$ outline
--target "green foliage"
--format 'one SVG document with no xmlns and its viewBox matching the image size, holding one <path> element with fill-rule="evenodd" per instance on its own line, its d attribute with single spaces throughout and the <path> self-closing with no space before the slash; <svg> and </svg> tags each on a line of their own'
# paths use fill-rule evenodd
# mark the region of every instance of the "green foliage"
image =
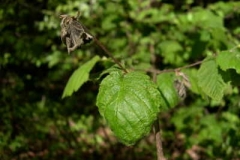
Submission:
<svg viewBox="0 0 240 160">
<path fill-rule="evenodd" d="M 201 88 L 202 91 L 210 97 L 215 100 L 218 101 L 222 99 L 226 85 L 223 80 L 223 79 L 219 73 L 218 70 L 217 65 L 214 59 L 206 59 L 206 60 L 201 66 L 201 67 L 198 72 L 198 83 Z"/>
<path fill-rule="evenodd" d="M 144 136 L 150 132 L 152 123 L 156 120 L 158 112 L 159 112 L 161 103 L 160 99 L 160 95 L 155 84 L 151 81 L 149 77 L 141 73 L 135 72 L 131 72 L 126 74 L 119 72 L 111 72 L 101 83 L 97 100 L 97 105 L 99 109 L 100 114 L 104 117 L 112 130 L 117 137 L 124 143 L 128 145 L 131 145 L 135 143 Z"/>
<path fill-rule="evenodd" d="M 239 152 L 234 152 L 233 149 L 234 148 L 238 150 L 239 146 L 237 135 L 238 129 L 234 128 L 239 124 L 239 118 L 237 118 L 236 114 L 229 112 L 222 112 L 220 117 L 216 117 L 215 113 L 207 113 L 209 114 L 203 113 L 209 108 L 206 103 L 202 103 L 200 100 L 185 108 L 179 108 L 173 115 L 172 121 L 175 127 L 176 127 L 177 133 L 180 133 L 181 139 L 178 141 L 182 141 L 186 144 L 186 148 L 191 149 L 192 145 L 190 144 L 194 144 L 198 146 L 205 146 L 205 150 L 201 150 L 204 148 L 199 148 L 195 151 L 201 153 L 205 152 L 207 155 L 202 157 L 207 157 L 211 159 L 215 159 L 216 155 L 220 155 L 225 158 L 230 159 L 239 155 Z M 199 118 L 203 116 L 205 118 Z M 211 108 L 214 109 L 213 105 Z M 204 107 L 200 106 L 204 105 Z M 234 142 L 232 141 L 237 140 Z M 211 145 L 208 144 L 211 143 Z"/>
<path fill-rule="evenodd" d="M 150 132 L 151 125 L 158 115 L 161 126 L 164 153 L 168 159 L 238 159 L 240 155 L 240 140 L 239 98 L 240 72 L 239 65 L 240 21 L 238 21 L 240 13 L 240 3 L 236 1 L 111 1 L 100 0 L 96 1 L 64 1 L 48 0 L 28 1 L 24 0 L 18 1 L 11 1 L 1 2 L 0 15 L 1 45 L 0 68 L 0 111 L 1 117 L 0 126 L 0 159 L 97 159 L 156 159 L 155 145 Z M 81 12 L 80 22 L 119 60 L 129 73 L 122 73 L 115 65 L 94 42 L 82 47 L 75 51 L 69 56 L 65 45 L 61 43 L 59 14 L 67 14 L 75 16 L 77 11 Z M 180 101 L 178 96 L 179 90 L 175 84 L 177 79 L 186 93 L 186 98 Z M 115 139 L 115 135 L 124 142 L 131 144 L 138 141 L 132 148 L 124 147 Z M 117 104 L 111 106 L 105 103 L 115 99 L 125 108 L 116 109 Z M 114 87 L 120 87 L 119 97 L 113 96 Z M 147 105 L 136 99 L 137 95 L 151 104 Z M 189 65 L 203 60 L 199 69 L 196 65 Z M 114 117 L 115 113 L 126 116 L 128 118 Z M 106 113 L 102 111 L 101 107 L 108 106 Z M 155 85 L 146 74 L 151 76 L 156 83 Z M 132 112 L 131 108 L 137 109 L 137 115 Z M 186 76 L 179 78 L 178 73 L 182 73 Z M 97 111 L 96 98 L 99 109 L 101 117 Z M 139 117 L 143 118 L 145 123 L 140 123 Z M 124 131 L 125 123 L 127 128 L 127 137 Z M 114 131 L 114 135 L 109 131 L 109 126 Z M 148 94 L 148 88 L 155 91 Z M 126 88 L 120 84 L 131 85 Z M 130 119 L 132 123 L 126 123 Z"/>
<path fill-rule="evenodd" d="M 220 53 L 217 57 L 217 62 L 221 69 L 225 71 L 228 69 L 235 69 L 238 74 L 240 73 L 240 53 L 235 51 L 231 52 L 232 51 L 224 51 Z"/>
<path fill-rule="evenodd" d="M 87 80 L 88 82 L 89 77 L 89 73 L 92 68 L 93 68 L 96 63 L 100 59 L 99 56 L 96 56 L 84 64 L 82 65 L 75 71 L 74 72 L 70 78 L 64 90 L 62 97 L 63 98 L 67 96 L 71 96 L 73 92 L 78 90 Z"/>
<path fill-rule="evenodd" d="M 163 73 L 157 76 L 157 82 L 161 96 L 160 96 L 162 104 L 162 107 L 166 109 L 175 107 L 178 104 L 179 100 L 179 96 L 174 85 L 174 82 L 176 79 L 174 75 L 170 73 Z"/>
</svg>

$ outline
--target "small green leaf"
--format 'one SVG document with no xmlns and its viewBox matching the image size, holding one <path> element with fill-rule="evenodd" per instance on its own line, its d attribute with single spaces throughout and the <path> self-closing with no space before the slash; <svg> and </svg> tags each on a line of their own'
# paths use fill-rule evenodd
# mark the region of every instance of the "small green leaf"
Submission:
<svg viewBox="0 0 240 160">
<path fill-rule="evenodd" d="M 177 41 L 173 41 L 167 40 L 169 41 L 164 41 L 159 44 L 160 49 L 161 51 L 161 55 L 164 56 L 164 61 L 165 63 L 180 64 L 182 60 L 182 58 L 179 58 L 178 53 L 182 51 L 183 49 L 181 45 Z"/>
<path fill-rule="evenodd" d="M 228 69 L 235 69 L 237 73 L 240 73 L 240 52 L 222 51 L 224 52 L 222 52 L 218 55 L 216 61 L 217 59 L 217 64 L 219 65 L 222 70 L 226 71 Z"/>
<path fill-rule="evenodd" d="M 186 73 L 189 79 L 191 86 L 189 89 L 193 92 L 193 93 L 198 94 L 204 99 L 207 99 L 208 98 L 206 94 L 204 93 L 199 85 L 198 80 L 198 70 L 196 69 L 192 69 L 194 68 L 186 70 Z"/>
<path fill-rule="evenodd" d="M 174 84 L 175 76 L 171 73 L 163 73 L 159 75 L 158 74 L 157 81 L 158 86 L 161 96 L 161 102 L 162 106 L 164 109 L 171 108 L 175 107 L 178 103 L 179 101 L 179 97 L 177 92 L 174 86 Z"/>
<path fill-rule="evenodd" d="M 224 90 L 226 85 L 225 84 L 222 77 L 221 76 L 218 72 L 218 67 L 214 59 L 209 59 L 202 63 L 202 64 L 198 72 L 198 83 L 201 88 L 202 91 L 210 97 L 215 100 L 218 101 L 222 99 Z"/>
<path fill-rule="evenodd" d="M 76 70 L 74 72 L 71 76 L 69 80 L 68 81 L 63 93 L 62 98 L 69 96 L 71 96 L 73 92 L 77 91 L 87 80 L 88 82 L 89 77 L 89 73 L 96 63 L 97 62 L 98 62 L 100 58 L 99 56 L 96 56 L 92 58 L 92 59 L 81 66 Z"/>
<path fill-rule="evenodd" d="M 160 109 L 160 94 L 158 90 L 156 85 L 152 82 L 148 76 L 142 73 L 137 72 L 133 72 L 125 74 L 120 72 L 111 72 L 102 82 L 100 86 L 99 93 L 97 97 L 97 105 L 99 109 L 100 114 L 105 118 L 110 127 L 114 133 L 124 144 L 129 145 L 133 144 L 144 136 L 150 132 L 152 123 L 157 119 L 157 115 Z"/>
</svg>

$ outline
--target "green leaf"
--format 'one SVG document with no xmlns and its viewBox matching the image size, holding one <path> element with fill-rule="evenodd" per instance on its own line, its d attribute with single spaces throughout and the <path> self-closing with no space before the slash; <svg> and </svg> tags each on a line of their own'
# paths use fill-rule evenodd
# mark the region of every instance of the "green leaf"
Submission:
<svg viewBox="0 0 240 160">
<path fill-rule="evenodd" d="M 105 118 L 111 129 L 114 133 L 124 144 L 128 145 L 132 145 L 144 136 L 150 132 L 152 123 L 157 119 L 157 115 L 160 110 L 160 94 L 158 90 L 156 85 L 152 82 L 148 76 L 142 73 L 137 72 L 133 72 L 125 74 L 120 72 L 113 72 L 105 78 L 102 82 L 100 86 L 99 93 L 97 97 L 97 105 L 99 109 L 100 114 Z"/>
<path fill-rule="evenodd" d="M 189 79 L 191 85 L 189 89 L 193 92 L 193 93 L 198 94 L 204 99 L 207 99 L 207 95 L 204 93 L 199 85 L 198 80 L 198 71 L 199 70 L 195 69 L 191 68 L 193 69 L 189 69 L 184 72 L 187 74 L 187 75 Z"/>
<path fill-rule="evenodd" d="M 222 99 L 224 90 L 225 88 L 225 84 L 221 76 L 218 71 L 217 65 L 214 59 L 208 59 L 204 62 L 203 62 L 198 72 L 198 83 L 201 88 L 202 91 L 210 97 L 215 100 L 218 101 Z"/>
<path fill-rule="evenodd" d="M 87 80 L 88 82 L 89 77 L 89 73 L 96 63 L 97 62 L 98 62 L 100 58 L 99 56 L 96 56 L 92 58 L 92 59 L 81 66 L 76 70 L 74 72 L 71 76 L 69 80 L 68 81 L 63 93 L 62 98 L 69 96 L 71 96 L 73 92 L 77 91 Z"/>
<path fill-rule="evenodd" d="M 178 53 L 182 51 L 183 49 L 181 45 L 176 41 L 167 40 L 169 41 L 165 41 L 161 42 L 159 46 L 161 51 L 161 55 L 164 56 L 164 61 L 165 63 L 180 64 L 182 60 L 182 58 L 179 58 Z"/>
<path fill-rule="evenodd" d="M 193 23 L 198 25 L 204 28 L 222 28 L 224 27 L 223 23 L 223 19 L 219 16 L 215 14 L 211 11 L 207 10 L 203 10 L 199 9 L 198 11 L 196 8 L 196 11 L 192 13 L 190 11 L 190 14 L 192 14 L 192 19 L 190 19 L 194 22 Z"/>
<path fill-rule="evenodd" d="M 163 73 L 157 76 L 157 82 L 158 86 L 161 96 L 161 102 L 162 106 L 164 109 L 171 108 L 175 107 L 178 103 L 179 101 L 179 96 L 174 86 L 174 84 L 175 76 L 171 73 Z"/>
<path fill-rule="evenodd" d="M 222 70 L 226 71 L 228 69 L 235 69 L 237 73 L 240 73 L 240 52 L 239 52 L 224 51 L 220 53 L 217 57 L 216 61 L 218 65 L 219 65 Z"/>
</svg>

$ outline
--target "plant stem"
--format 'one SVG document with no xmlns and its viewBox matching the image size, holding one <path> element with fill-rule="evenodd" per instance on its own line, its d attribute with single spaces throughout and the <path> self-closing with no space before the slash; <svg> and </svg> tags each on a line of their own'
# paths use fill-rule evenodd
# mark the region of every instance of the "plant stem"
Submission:
<svg viewBox="0 0 240 160">
<path fill-rule="evenodd" d="M 104 51 L 106 55 L 110 57 L 125 73 L 129 73 L 128 72 L 118 60 L 112 55 L 100 41 L 94 36 L 92 35 L 94 34 L 91 34 L 87 28 L 82 24 L 81 24 L 83 27 L 87 32 L 88 33 L 92 36 L 95 43 Z"/>
<path fill-rule="evenodd" d="M 161 132 L 160 128 L 158 119 L 157 119 L 154 124 L 154 127 L 153 128 L 156 142 L 157 154 L 157 159 L 160 160 L 166 160 L 166 158 L 164 157 L 162 144 L 160 130 Z"/>
<path fill-rule="evenodd" d="M 202 64 L 204 62 L 202 61 L 198 61 L 196 62 L 191 64 L 181 67 L 173 69 L 157 70 L 159 69 L 153 68 L 146 70 L 148 72 L 158 74 L 169 72 L 173 72 L 178 71 L 183 69 L 192 67 L 198 65 Z"/>
<path fill-rule="evenodd" d="M 158 117 L 154 124 L 153 129 L 155 137 L 156 143 L 157 155 L 157 159 L 160 160 L 166 160 L 163 153 L 163 149 L 162 144 L 160 130 L 159 119 Z M 156 69 L 154 64 L 156 63 L 156 59 L 154 46 L 150 44 L 149 49 L 151 54 L 151 58 L 152 68 L 153 70 L 157 70 Z M 152 75 L 153 82 L 156 83 L 157 81 L 157 73 L 155 72 L 153 72 Z"/>
<path fill-rule="evenodd" d="M 99 47 L 111 58 L 112 58 L 115 63 L 126 73 L 127 73 L 127 71 L 117 59 L 108 51 L 105 47 L 97 38 L 93 36 L 94 40 Z"/>
</svg>

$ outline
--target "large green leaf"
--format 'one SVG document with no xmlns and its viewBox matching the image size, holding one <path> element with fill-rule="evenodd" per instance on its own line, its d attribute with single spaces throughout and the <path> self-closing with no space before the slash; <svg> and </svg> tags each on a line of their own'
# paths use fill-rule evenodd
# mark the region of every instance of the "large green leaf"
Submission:
<svg viewBox="0 0 240 160">
<path fill-rule="evenodd" d="M 157 115 L 160 110 L 160 94 L 158 90 L 156 85 L 152 82 L 148 76 L 142 73 L 137 72 L 133 72 L 125 74 L 119 71 L 117 72 L 113 72 L 105 78 L 102 82 L 100 86 L 99 93 L 97 97 L 97 105 L 99 109 L 100 114 L 104 117 L 112 130 L 119 139 L 122 142 L 127 145 L 131 145 L 133 144 L 144 136 L 150 132 L 152 123 L 157 119 Z"/>
<path fill-rule="evenodd" d="M 237 73 L 240 73 L 240 52 L 222 51 L 224 52 L 222 52 L 218 55 L 216 61 L 217 59 L 217 64 L 219 65 L 222 70 L 226 71 L 228 69 L 235 69 Z"/>
<path fill-rule="evenodd" d="M 165 109 L 174 107 L 178 104 L 179 100 L 179 96 L 174 86 L 174 84 L 175 76 L 171 73 L 163 73 L 159 75 L 158 74 L 157 81 L 158 86 L 161 96 L 161 103 L 163 108 Z"/>
<path fill-rule="evenodd" d="M 87 80 L 88 82 L 89 77 L 89 73 L 96 63 L 97 62 L 98 62 L 100 58 L 99 56 L 96 56 L 92 58 L 92 59 L 81 66 L 76 70 L 74 72 L 71 76 L 69 80 L 68 81 L 63 93 L 62 98 L 69 96 L 71 96 L 73 92 L 77 91 Z"/>
<path fill-rule="evenodd" d="M 218 72 L 218 67 L 214 59 L 208 59 L 202 64 L 198 72 L 198 83 L 201 88 L 202 91 L 206 94 L 213 99 L 218 101 L 222 99 L 224 90 L 225 88 L 225 84 L 222 77 L 221 76 Z"/>
</svg>

